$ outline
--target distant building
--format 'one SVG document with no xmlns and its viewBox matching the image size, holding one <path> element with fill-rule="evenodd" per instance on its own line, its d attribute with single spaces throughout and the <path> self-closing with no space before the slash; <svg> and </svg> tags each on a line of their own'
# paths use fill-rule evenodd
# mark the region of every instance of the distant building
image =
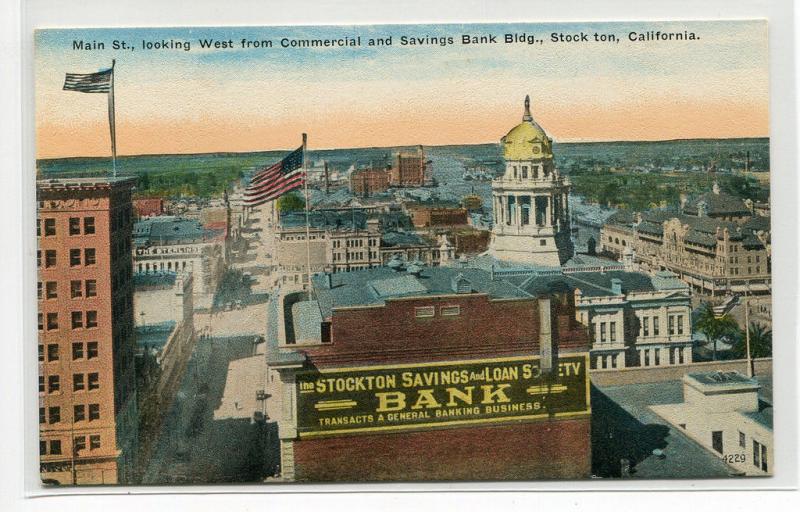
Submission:
<svg viewBox="0 0 800 512">
<path fill-rule="evenodd" d="M 363 169 L 351 171 L 350 179 L 350 190 L 353 195 L 364 197 L 385 192 L 389 189 L 389 180 L 391 171 L 386 169 Z"/>
<path fill-rule="evenodd" d="M 348 273 L 315 275 L 311 293 L 277 291 L 269 302 L 266 361 L 271 379 L 277 380 L 282 409 L 276 417 L 281 478 L 288 481 L 439 480 L 483 479 L 588 478 L 591 468 L 591 420 L 585 332 L 576 323 L 570 299 L 531 296 L 481 270 L 395 264 L 390 268 L 377 268 Z"/>
<path fill-rule="evenodd" d="M 683 403 L 649 406 L 653 411 L 728 464 L 733 469 L 747 476 L 772 476 L 774 463 L 773 412 L 772 406 L 759 398 L 760 385 L 758 381 L 735 372 L 690 373 L 683 377 Z"/>
<path fill-rule="evenodd" d="M 137 218 L 143 218 L 161 215 L 164 213 L 164 199 L 155 197 L 157 198 L 138 198 L 133 200 L 133 207 Z"/>
<path fill-rule="evenodd" d="M 396 155 L 394 163 L 391 169 L 389 183 L 393 187 L 421 187 L 425 185 L 425 180 L 426 162 L 423 148 L 420 145 L 416 153 L 405 153 L 401 152 Z"/>
<path fill-rule="evenodd" d="M 76 178 L 37 180 L 38 289 L 40 474 L 44 483 L 75 484 L 102 484 L 133 483 L 138 432 L 134 358 L 133 286 L 131 272 L 131 234 L 133 218 L 131 195 L 135 180 L 131 178 Z"/>
<path fill-rule="evenodd" d="M 468 224 L 468 213 L 467 209 L 456 205 L 415 203 L 405 205 L 415 227 L 420 228 L 455 226 L 463 226 Z"/>
</svg>

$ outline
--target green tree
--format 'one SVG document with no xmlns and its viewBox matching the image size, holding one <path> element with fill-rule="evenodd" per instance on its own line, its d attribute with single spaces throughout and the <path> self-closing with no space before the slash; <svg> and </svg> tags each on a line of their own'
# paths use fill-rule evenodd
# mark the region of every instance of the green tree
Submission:
<svg viewBox="0 0 800 512">
<path fill-rule="evenodd" d="M 726 314 L 717 318 L 710 303 L 707 302 L 702 305 L 698 316 L 695 321 L 694 329 L 704 334 L 713 347 L 713 359 L 716 360 L 716 354 L 717 342 L 726 338 L 735 338 L 740 333 L 740 329 L 733 318 Z"/>
<path fill-rule="evenodd" d="M 278 199 L 277 204 L 277 208 L 279 212 L 289 212 L 294 211 L 301 210 L 305 208 L 305 202 L 303 198 L 298 194 L 294 193 L 290 193 L 282 196 Z"/>
<path fill-rule="evenodd" d="M 772 357 L 772 333 L 770 329 L 756 323 L 751 322 L 749 326 L 750 344 L 750 353 L 752 358 Z M 747 341 L 742 331 L 732 349 L 737 358 L 746 358 L 746 345 Z"/>
</svg>

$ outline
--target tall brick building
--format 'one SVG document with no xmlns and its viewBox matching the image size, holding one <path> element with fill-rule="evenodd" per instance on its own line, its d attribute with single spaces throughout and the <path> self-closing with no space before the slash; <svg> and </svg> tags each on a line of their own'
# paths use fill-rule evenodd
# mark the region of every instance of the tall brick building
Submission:
<svg viewBox="0 0 800 512">
<path fill-rule="evenodd" d="M 390 185 L 394 187 L 422 187 L 425 183 L 425 173 L 426 165 L 424 152 L 422 146 L 419 146 L 417 153 L 398 153 L 390 174 Z"/>
<path fill-rule="evenodd" d="M 136 445 L 137 423 L 134 359 L 132 262 L 131 257 L 132 210 L 131 193 L 135 180 L 127 178 L 40 179 L 37 183 L 38 284 L 40 469 L 43 482 L 64 484 L 109 484 L 130 482 Z"/>
<path fill-rule="evenodd" d="M 312 293 L 275 293 L 269 306 L 267 360 L 272 381 L 279 381 L 282 416 L 277 419 L 283 479 L 317 481 L 587 478 L 590 472 L 590 419 L 587 341 L 585 331 L 576 322 L 571 294 L 534 296 L 482 270 L 444 267 L 419 267 L 412 265 L 314 276 Z"/>
<path fill-rule="evenodd" d="M 355 170 L 351 173 L 350 180 L 350 187 L 352 194 L 365 197 L 387 191 L 389 187 L 389 180 L 391 171 L 387 169 L 363 169 L 359 170 Z"/>
</svg>

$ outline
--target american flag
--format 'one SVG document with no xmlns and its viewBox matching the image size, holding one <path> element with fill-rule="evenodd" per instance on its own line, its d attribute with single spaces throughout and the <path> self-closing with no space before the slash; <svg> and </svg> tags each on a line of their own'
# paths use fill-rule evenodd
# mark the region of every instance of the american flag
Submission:
<svg viewBox="0 0 800 512">
<path fill-rule="evenodd" d="M 113 69 L 108 69 L 96 73 L 86 74 L 67 73 L 63 89 L 69 91 L 75 91 L 87 93 L 109 93 L 111 88 L 111 82 L 113 74 Z"/>
<path fill-rule="evenodd" d="M 304 185 L 305 173 L 301 168 L 303 164 L 303 145 L 292 152 L 279 162 L 258 172 L 251 178 L 250 183 L 244 193 L 244 198 L 246 206 L 257 206 L 275 199 L 288 192 Z"/>
</svg>

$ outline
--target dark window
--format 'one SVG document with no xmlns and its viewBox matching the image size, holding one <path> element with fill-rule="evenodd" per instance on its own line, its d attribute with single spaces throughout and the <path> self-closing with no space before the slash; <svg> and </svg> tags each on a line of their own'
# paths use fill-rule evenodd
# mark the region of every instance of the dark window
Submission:
<svg viewBox="0 0 800 512">
<path fill-rule="evenodd" d="M 37 219 L 36 224 L 36 229 L 37 237 L 40 237 L 41 235 L 41 219 Z"/>
<path fill-rule="evenodd" d="M 37 282 L 37 297 L 38 299 L 42 299 L 43 297 L 43 283 L 41 282 Z"/>
<path fill-rule="evenodd" d="M 41 250 L 37 250 L 37 268 L 41 267 L 41 260 L 42 252 Z"/>
<path fill-rule="evenodd" d="M 48 361 L 55 361 L 59 360 L 59 346 L 56 344 L 48 344 L 47 349 L 47 355 Z"/>
<path fill-rule="evenodd" d="M 768 471 L 767 458 L 767 451 L 766 446 L 762 444 L 761 447 L 761 468 L 764 472 Z"/>
<path fill-rule="evenodd" d="M 46 298 L 49 299 L 57 298 L 57 282 L 47 282 L 46 285 Z"/>
<path fill-rule="evenodd" d="M 93 280 L 86 280 L 85 284 L 86 290 L 86 297 L 95 297 L 97 294 L 97 287 L 96 280 L 91 279 Z"/>
<path fill-rule="evenodd" d="M 52 393 L 60 390 L 60 377 L 57 375 L 52 375 L 48 377 L 48 393 Z"/>
<path fill-rule="evenodd" d="M 99 389 L 99 374 L 97 373 L 89 373 L 88 376 L 88 389 L 91 390 Z"/>
<path fill-rule="evenodd" d="M 58 329 L 58 314 L 56 313 L 47 313 L 47 329 L 49 330 Z"/>
<path fill-rule="evenodd" d="M 46 423 L 46 416 L 45 409 L 44 407 L 40 407 L 39 410 L 39 423 L 42 424 Z"/>
<path fill-rule="evenodd" d="M 39 362 L 41 362 L 45 361 L 44 352 L 44 345 L 40 345 L 42 344 L 38 345 L 38 358 Z"/>
<path fill-rule="evenodd" d="M 81 263 L 81 254 L 80 249 L 70 249 L 70 266 L 79 266 Z"/>
<path fill-rule="evenodd" d="M 82 282 L 79 280 L 71 280 L 70 283 L 70 292 L 71 298 L 77 298 L 82 296 Z"/>
<path fill-rule="evenodd" d="M 659 317 L 653 317 L 653 335 L 658 337 L 659 333 Z"/>
<path fill-rule="evenodd" d="M 100 408 L 99 404 L 90 404 L 89 407 L 89 419 L 90 421 L 95 420 L 99 420 L 100 416 Z"/>
<path fill-rule="evenodd" d="M 84 376 L 83 374 L 73 374 L 73 391 L 81 391 L 85 389 Z"/>
<path fill-rule="evenodd" d="M 44 226 L 45 224 L 45 236 L 54 236 L 56 233 L 56 220 L 52 218 L 47 218 L 49 219 L 45 219 Z"/>
<path fill-rule="evenodd" d="M 739 432 L 739 446 L 743 448 L 747 447 L 746 446 L 746 437 L 744 433 L 743 432 Z"/>
<path fill-rule="evenodd" d="M 88 328 L 92 328 L 97 327 L 97 311 L 87 311 L 86 314 L 86 327 Z"/>
<path fill-rule="evenodd" d="M 45 455 L 47 451 L 47 442 L 44 440 L 40 440 L 40 451 L 39 449 L 40 455 Z"/>
<path fill-rule="evenodd" d="M 683 315 L 678 315 L 677 318 L 677 332 L 679 335 L 683 334 Z"/>
<path fill-rule="evenodd" d="M 93 248 L 87 248 L 84 253 L 85 263 L 87 265 L 92 265 L 96 264 L 96 250 Z"/>
<path fill-rule="evenodd" d="M 56 407 L 49 407 L 48 413 L 49 419 L 49 423 L 52 424 L 59 423 L 60 421 L 60 407 L 54 406 Z"/>
<path fill-rule="evenodd" d="M 671 314 L 668 318 L 668 328 L 670 336 L 675 334 L 675 317 Z"/>
<path fill-rule="evenodd" d="M 609 325 L 610 335 L 610 339 L 611 343 L 616 342 L 616 322 L 610 322 Z"/>
<path fill-rule="evenodd" d="M 98 355 L 98 342 L 94 341 L 90 341 L 92 342 L 87 342 L 87 358 L 90 359 L 96 358 Z"/>
<path fill-rule="evenodd" d="M 75 405 L 73 409 L 74 415 L 74 421 L 77 422 L 85 420 L 85 406 L 81 404 L 79 405 Z"/>
<path fill-rule="evenodd" d="M 45 391 L 45 381 L 44 376 L 39 376 L 39 392 L 42 393 Z"/>
<path fill-rule="evenodd" d="M 82 359 L 84 354 L 83 349 L 83 343 L 81 342 L 73 342 L 72 345 L 72 358 L 73 360 Z"/>
<path fill-rule="evenodd" d="M 55 455 L 59 455 L 62 453 L 61 448 L 61 441 L 59 440 L 51 440 L 50 443 L 50 454 Z"/>
<path fill-rule="evenodd" d="M 77 453 L 81 450 L 85 449 L 86 447 L 86 437 L 84 436 L 77 436 L 73 438 L 74 448 L 74 452 Z"/>
<path fill-rule="evenodd" d="M 38 313 L 38 330 L 40 330 L 40 331 L 44 329 L 44 314 L 42 313 Z"/>
<path fill-rule="evenodd" d="M 723 431 L 712 431 L 712 448 L 719 453 L 723 452 Z"/>
<path fill-rule="evenodd" d="M 83 313 L 79 311 L 72 311 L 71 314 L 71 323 L 72 329 L 80 328 L 83 327 Z"/>
<path fill-rule="evenodd" d="M 56 251 L 54 250 L 46 250 L 45 253 L 45 267 L 47 268 L 54 267 L 56 264 Z"/>
<path fill-rule="evenodd" d="M 69 217 L 69 234 L 72 235 L 79 235 L 80 233 L 80 219 L 75 217 L 71 217 L 70 219 Z"/>
<path fill-rule="evenodd" d="M 100 435 L 91 435 L 89 436 L 90 440 L 90 450 L 99 449 L 101 445 L 100 440 Z"/>
<path fill-rule="evenodd" d="M 84 219 L 84 234 L 94 234 L 95 232 L 95 218 L 93 217 L 87 217 L 85 218 Z"/>
<path fill-rule="evenodd" d="M 760 463 L 760 455 L 761 451 L 760 448 L 760 444 L 755 440 L 753 440 L 753 463 L 755 467 L 760 468 L 761 464 Z"/>
</svg>

